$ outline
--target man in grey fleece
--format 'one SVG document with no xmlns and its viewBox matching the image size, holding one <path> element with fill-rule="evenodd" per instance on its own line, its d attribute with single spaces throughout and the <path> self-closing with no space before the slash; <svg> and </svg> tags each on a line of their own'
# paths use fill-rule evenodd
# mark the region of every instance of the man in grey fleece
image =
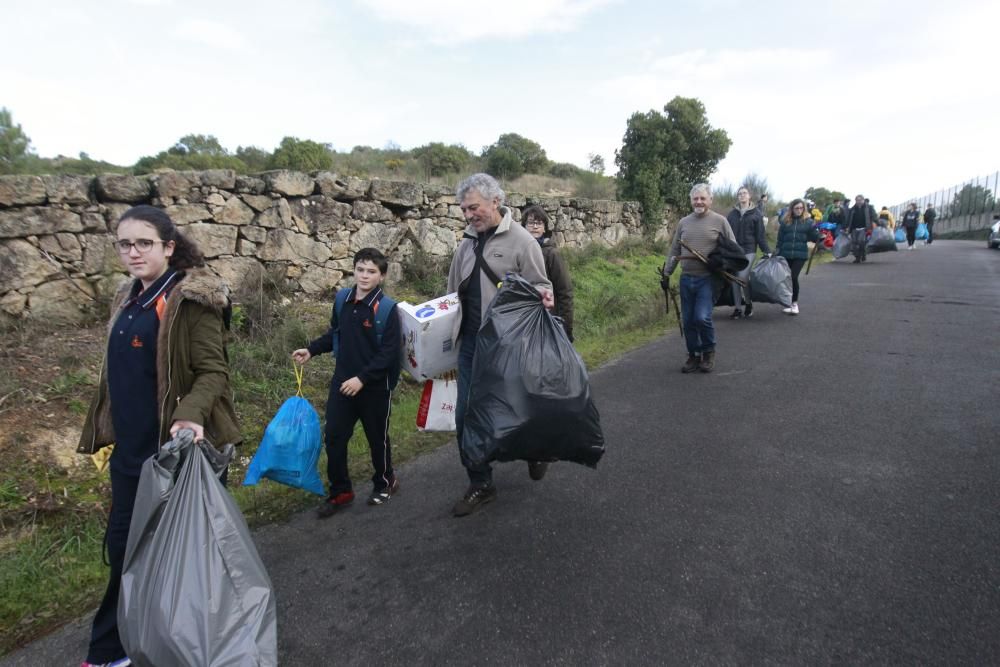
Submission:
<svg viewBox="0 0 1000 667">
<path fill-rule="evenodd" d="M 497 493 L 489 463 L 476 466 L 465 455 L 462 445 L 478 333 L 491 301 L 498 291 L 498 284 L 508 272 L 516 272 L 539 289 L 544 307 L 551 309 L 555 302 L 540 245 L 520 224 L 513 220 L 510 209 L 504 205 L 505 195 L 496 179 L 480 172 L 469 177 L 458 185 L 456 197 L 468 225 L 453 257 L 448 277 L 447 292 L 458 292 L 461 303 L 461 322 L 459 326 L 458 391 L 455 414 L 460 457 L 469 478 L 469 488 L 453 508 L 454 517 L 468 516 L 496 498 Z M 549 464 L 542 462 L 529 462 L 529 476 L 536 481 L 542 479 Z"/>
<path fill-rule="evenodd" d="M 720 236 L 736 241 L 733 232 L 726 218 L 710 209 L 712 199 L 709 184 L 701 183 L 693 187 L 690 194 L 693 213 L 680 220 L 664 265 L 663 274 L 669 277 L 679 262 L 682 268 L 680 290 L 682 326 L 689 355 L 682 369 L 683 374 L 698 371 L 708 373 L 714 369 L 716 340 L 712 318 L 713 302 L 712 274 L 708 267 L 689 250 L 682 246 L 682 242 L 706 258 L 717 246 Z"/>
</svg>

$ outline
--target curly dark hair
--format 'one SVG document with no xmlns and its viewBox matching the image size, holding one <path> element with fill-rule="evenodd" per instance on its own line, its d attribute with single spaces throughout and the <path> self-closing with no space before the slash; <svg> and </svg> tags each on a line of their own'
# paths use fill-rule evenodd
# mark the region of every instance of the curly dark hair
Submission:
<svg viewBox="0 0 1000 667">
<path fill-rule="evenodd" d="M 170 267 L 181 270 L 205 266 L 205 257 L 195 243 L 182 234 L 167 213 L 162 209 L 149 205 L 138 205 L 127 210 L 118 220 L 118 224 L 128 219 L 146 222 L 156 229 L 161 241 L 174 241 L 174 250 L 168 261 Z"/>
</svg>

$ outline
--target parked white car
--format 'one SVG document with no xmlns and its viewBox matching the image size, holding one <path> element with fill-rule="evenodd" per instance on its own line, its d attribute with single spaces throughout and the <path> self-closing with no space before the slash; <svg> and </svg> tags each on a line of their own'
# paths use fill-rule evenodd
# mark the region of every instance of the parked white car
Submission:
<svg viewBox="0 0 1000 667">
<path fill-rule="evenodd" d="M 1000 249 L 1000 220 L 997 220 L 992 226 L 987 242 L 989 248 L 994 249 Z"/>
</svg>

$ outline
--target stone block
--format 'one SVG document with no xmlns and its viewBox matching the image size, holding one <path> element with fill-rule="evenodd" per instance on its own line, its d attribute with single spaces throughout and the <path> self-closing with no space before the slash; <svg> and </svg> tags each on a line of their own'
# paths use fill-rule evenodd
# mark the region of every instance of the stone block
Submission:
<svg viewBox="0 0 1000 667">
<path fill-rule="evenodd" d="M 0 177 L 0 206 L 18 206 L 44 204 L 47 196 L 44 182 L 41 177 L 29 175 L 5 175 Z"/>
<path fill-rule="evenodd" d="M 264 261 L 287 261 L 299 264 L 322 263 L 331 258 L 331 251 L 326 245 L 313 239 L 307 235 L 280 228 L 278 229 L 269 229 L 266 240 L 258 249 L 258 258 Z"/>
<path fill-rule="evenodd" d="M 336 288 L 343 278 L 345 274 L 341 271 L 320 266 L 311 266 L 305 268 L 298 280 L 300 287 L 304 293 L 316 295 L 328 292 Z"/>
<path fill-rule="evenodd" d="M 96 304 L 96 294 L 93 286 L 85 280 L 67 278 L 54 280 L 37 286 L 28 296 L 28 307 L 31 319 L 40 319 L 53 323 L 74 324 L 81 323 L 89 319 Z"/>
<path fill-rule="evenodd" d="M 38 206 L 0 210 L 0 238 L 17 238 L 35 235 L 44 235 L 62 232 L 78 232 L 83 230 L 82 220 L 79 214 L 64 209 Z"/>
<path fill-rule="evenodd" d="M 200 172 L 200 179 L 202 186 L 220 188 L 218 189 L 230 190 L 234 189 L 237 176 L 235 170 L 223 169 L 217 169 L 213 170 L 208 170 Z"/>
<path fill-rule="evenodd" d="M 82 261 L 82 248 L 76 234 L 66 233 L 58 233 L 54 235 L 43 236 L 38 239 L 38 246 L 43 250 L 53 257 L 63 262 L 70 263 L 76 263 Z"/>
<path fill-rule="evenodd" d="M 253 209 L 258 212 L 264 211 L 270 208 L 274 200 L 269 196 L 265 195 L 241 194 L 240 198 Z"/>
<path fill-rule="evenodd" d="M 213 258 L 222 255 L 232 255 L 236 253 L 236 246 L 238 229 L 234 226 L 200 222 L 196 222 L 186 226 L 183 231 L 184 235 L 194 242 L 207 258 Z"/>
<path fill-rule="evenodd" d="M 307 196 L 312 195 L 316 188 L 316 183 L 312 177 L 305 173 L 287 170 L 265 171 L 262 176 L 270 191 L 285 196 Z"/>
<path fill-rule="evenodd" d="M 174 222 L 177 225 L 183 226 L 188 224 L 212 219 L 212 215 L 207 206 L 200 204 L 178 204 L 166 207 L 166 212 Z"/>
<path fill-rule="evenodd" d="M 262 195 L 267 191 L 267 186 L 264 180 L 255 176 L 239 175 L 236 178 L 234 187 L 235 191 L 242 194 Z"/>
<path fill-rule="evenodd" d="M 93 181 L 93 177 L 66 175 L 46 175 L 42 177 L 45 187 L 49 204 L 59 204 L 82 205 L 90 203 L 90 191 Z"/>
<path fill-rule="evenodd" d="M 424 200 L 423 189 L 419 184 L 414 183 L 374 179 L 371 183 L 369 196 L 373 199 L 383 203 L 411 207 L 422 205 Z"/>
<path fill-rule="evenodd" d="M 37 247 L 22 239 L 0 241 L 0 293 L 32 287 L 60 274 L 59 268 L 47 260 Z"/>
<path fill-rule="evenodd" d="M 151 182 L 146 178 L 123 174 L 105 174 L 97 177 L 97 194 L 101 201 L 123 202 L 136 204 L 148 202 L 152 195 Z"/>
<path fill-rule="evenodd" d="M 349 247 L 352 253 L 365 247 L 372 247 L 380 249 L 387 256 L 392 253 L 399 242 L 405 234 L 407 227 L 403 225 L 393 224 L 370 223 L 365 225 L 351 236 Z"/>
<path fill-rule="evenodd" d="M 455 234 L 451 229 L 439 227 L 432 219 L 423 219 L 418 221 L 409 223 L 410 229 L 417 244 L 424 252 L 437 256 L 448 256 L 453 252 L 456 246 Z"/>
<path fill-rule="evenodd" d="M 392 221 L 394 218 L 393 212 L 378 202 L 359 200 L 354 201 L 351 216 L 357 220 L 367 222 L 383 222 Z"/>
<path fill-rule="evenodd" d="M 223 258 L 212 259 L 207 262 L 208 267 L 230 286 L 231 290 L 239 296 L 239 294 L 257 288 L 264 273 L 264 268 L 259 261 L 251 257 L 227 257 Z"/>
<path fill-rule="evenodd" d="M 319 172 L 315 178 L 320 194 L 344 200 L 352 200 L 366 197 L 371 184 L 370 180 L 353 177 L 341 177 L 331 172 Z"/>
<path fill-rule="evenodd" d="M 166 171 L 154 175 L 152 179 L 154 190 L 159 197 L 175 199 L 186 198 L 190 195 L 190 191 L 201 183 L 198 172 L 186 171 Z"/>
<path fill-rule="evenodd" d="M 79 234 L 78 238 L 82 246 L 82 254 L 81 271 L 88 275 L 112 274 L 123 270 L 119 255 L 112 242 L 112 238 L 105 234 Z"/>
</svg>

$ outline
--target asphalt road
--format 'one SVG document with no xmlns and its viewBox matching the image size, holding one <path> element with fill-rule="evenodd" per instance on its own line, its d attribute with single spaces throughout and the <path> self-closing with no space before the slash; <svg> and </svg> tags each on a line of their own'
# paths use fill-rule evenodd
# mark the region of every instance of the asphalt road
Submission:
<svg viewBox="0 0 1000 667">
<path fill-rule="evenodd" d="M 1000 254 L 977 242 L 940 241 L 932 247 L 877 255 L 861 266 L 840 262 L 815 267 L 802 281 L 801 316 L 785 317 L 777 306 L 760 305 L 751 321 L 728 321 L 729 308 L 716 310 L 719 346 L 716 373 L 682 375 L 683 345 L 676 332 L 593 373 L 592 382 L 609 448 L 598 470 L 556 463 L 542 482 L 530 482 L 524 463 L 497 466 L 499 499 L 476 515 L 456 520 L 449 511 L 466 482 L 454 447 L 445 447 L 399 469 L 402 491 L 386 507 L 357 506 L 325 522 L 306 512 L 255 534 L 277 591 L 281 663 L 285 665 L 954 664 L 1000 665 Z M 3 665 L 77 665 L 85 653 L 87 618 L 1 661 Z"/>
</svg>

